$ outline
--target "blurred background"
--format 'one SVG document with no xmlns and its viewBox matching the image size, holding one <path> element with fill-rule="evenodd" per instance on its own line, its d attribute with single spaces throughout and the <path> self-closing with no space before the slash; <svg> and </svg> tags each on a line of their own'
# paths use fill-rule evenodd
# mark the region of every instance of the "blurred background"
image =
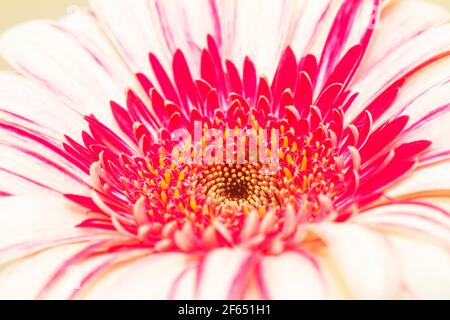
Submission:
<svg viewBox="0 0 450 320">
<path fill-rule="evenodd" d="M 12 26 L 18 23 L 33 19 L 53 19 L 63 15 L 69 11 L 71 6 L 87 6 L 88 0 L 0 0 L 0 33 Z M 428 1 L 438 3 L 446 7 L 450 10 L 450 0 L 425 0 Z M 3 69 L 8 68 L 7 64 L 0 58 L 0 70 Z"/>
</svg>

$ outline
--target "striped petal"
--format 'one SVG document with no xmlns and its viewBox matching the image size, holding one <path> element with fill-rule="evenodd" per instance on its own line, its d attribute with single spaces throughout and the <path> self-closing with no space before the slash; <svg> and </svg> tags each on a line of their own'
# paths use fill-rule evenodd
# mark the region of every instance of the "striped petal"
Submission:
<svg viewBox="0 0 450 320">
<path fill-rule="evenodd" d="M 222 7 L 221 14 L 223 15 L 224 49 L 225 57 L 233 61 L 236 65 L 241 66 L 244 62 L 245 56 L 250 55 L 255 63 L 258 73 L 272 77 L 275 70 L 275 66 L 273 62 L 278 60 L 286 46 L 290 44 L 292 36 L 295 30 L 295 25 L 301 12 L 301 7 L 304 1 L 297 1 L 283 0 L 278 2 L 269 0 L 260 0 L 238 1 L 235 0 L 231 1 L 222 1 Z"/>
<path fill-rule="evenodd" d="M 0 273 L 0 280 L 2 284 L 0 287 L 0 299 L 36 299 L 40 291 L 44 286 L 46 282 L 51 276 L 69 257 L 88 245 L 84 243 L 61 246 L 49 249 L 12 264 L 5 266 L 1 266 Z M 71 281 L 78 282 L 77 267 L 72 265 L 67 272 L 68 279 L 67 287 Z M 62 296 L 54 296 L 54 298 L 65 298 Z"/>
<path fill-rule="evenodd" d="M 450 68 L 450 57 L 446 57 L 438 60 L 418 72 L 411 75 L 401 87 L 400 93 L 398 97 L 391 106 L 382 116 L 377 119 L 377 123 L 381 124 L 387 120 L 400 114 L 407 114 L 410 118 L 410 123 L 414 123 L 423 117 L 426 112 L 434 111 L 432 110 L 445 104 L 449 98 L 444 92 L 446 82 L 449 80 L 449 75 L 445 72 L 441 72 Z M 420 106 L 427 105 L 431 107 L 425 110 Z"/>
<path fill-rule="evenodd" d="M 198 267 L 198 278 L 197 299 L 242 299 L 247 285 L 250 278 L 255 261 L 254 252 L 236 249 L 218 249 L 212 251 L 205 256 Z"/>
<path fill-rule="evenodd" d="M 305 0 L 303 1 L 297 1 L 299 11 L 295 28 L 291 29 L 292 37 L 290 43 L 295 53 L 299 56 L 303 56 L 309 53 L 320 55 L 327 37 L 329 29 L 335 18 L 340 6 L 342 3 L 335 1 L 311 1 Z"/>
<path fill-rule="evenodd" d="M 0 190 L 14 195 L 25 194 L 31 195 L 33 192 L 46 191 L 64 193 L 72 193 L 77 192 L 85 195 L 88 191 L 90 183 L 90 179 L 80 166 L 77 160 L 64 152 L 60 143 L 26 129 L 2 123 L 0 122 L 0 151 L 3 155 L 0 159 L 0 175 L 2 178 L 0 181 Z"/>
<path fill-rule="evenodd" d="M 37 197 L 12 197 L 0 198 L 0 205 L 2 209 L 0 216 L 0 280 L 2 284 L 0 291 L 0 297 L 7 299 L 36 299 L 39 293 L 55 271 L 61 267 L 72 255 L 93 243 L 102 239 L 111 238 L 110 234 L 93 233 L 73 227 L 81 221 L 85 210 L 60 197 L 41 196 Z"/>
<path fill-rule="evenodd" d="M 424 202 L 404 201 L 404 202 L 389 204 L 381 206 L 368 210 L 352 219 L 353 221 L 376 230 L 387 233 L 394 233 L 426 240 L 448 248 L 450 248 L 450 214 L 445 209 L 431 203 Z"/>
<path fill-rule="evenodd" d="M 213 0 L 194 0 L 180 3 L 178 0 L 155 0 L 155 7 L 158 17 L 157 21 L 159 24 L 164 43 L 172 55 L 179 49 L 185 53 L 192 69 L 198 70 L 200 54 L 202 48 L 206 47 L 206 40 L 208 35 L 211 35 L 220 49 L 222 45 L 222 35 L 221 26 L 219 18 L 218 4 Z"/>
<path fill-rule="evenodd" d="M 148 53 L 151 52 L 157 54 L 163 64 L 167 69 L 170 65 L 169 53 L 163 42 L 154 1 L 141 0 L 137 0 L 126 2 L 119 0 L 91 0 L 90 3 L 95 14 L 118 50 L 125 59 L 133 72 L 141 72 L 149 74 Z"/>
<path fill-rule="evenodd" d="M 311 226 L 311 230 L 317 234 L 325 243 L 333 260 L 336 264 L 352 296 L 359 299 L 371 299 L 394 298 L 398 294 L 400 289 L 399 276 L 391 247 L 383 235 L 379 233 L 371 231 L 366 228 L 351 224 L 327 224 L 323 223 L 316 226 Z"/>
<path fill-rule="evenodd" d="M 376 67 L 369 68 L 365 71 L 360 73 L 359 77 L 351 88 L 360 93 L 351 106 L 347 111 L 346 117 L 348 122 L 352 121 L 360 111 L 359 109 L 361 105 L 366 105 L 376 98 L 384 90 L 390 85 L 401 78 L 419 71 L 419 66 L 423 68 L 444 55 L 448 54 L 450 46 L 450 41 L 447 36 L 450 30 L 450 25 L 446 24 L 425 30 L 414 38 L 399 45 L 391 51 L 377 63 Z"/>
<path fill-rule="evenodd" d="M 53 138 L 62 140 L 64 135 L 78 136 L 81 130 L 85 125 L 81 115 L 59 99 L 58 95 L 53 94 L 46 89 L 21 76 L 11 72 L 0 72 L 0 122 L 6 121 L 41 132 Z"/>
<path fill-rule="evenodd" d="M 343 1 L 330 28 L 330 31 L 324 44 L 319 65 L 318 84 L 316 88 L 318 93 L 324 89 L 323 85 L 336 67 L 339 61 L 352 46 L 361 45 L 361 54 L 354 63 L 359 64 L 370 42 L 376 26 L 381 5 L 381 1 L 377 0 L 357 0 L 355 1 Z M 348 71 L 353 75 L 356 71 L 356 68 Z"/>
<path fill-rule="evenodd" d="M 100 119 L 114 127 L 115 123 L 111 113 L 107 108 L 110 100 L 123 101 L 125 88 L 133 84 L 128 81 L 130 77 L 119 58 L 113 55 L 111 48 L 105 49 L 98 40 L 98 46 L 93 46 L 92 42 L 100 37 L 101 31 L 95 23 L 85 24 L 83 13 L 79 13 L 80 20 L 76 22 L 77 16 L 67 18 L 61 23 L 38 21 L 30 22 L 16 27 L 3 34 L 0 44 L 2 53 L 6 60 L 28 77 L 39 83 L 61 99 L 66 104 L 84 114 L 95 113 Z M 89 30 L 92 34 L 92 38 L 83 37 L 83 34 L 76 29 L 77 22 L 86 27 L 92 26 Z"/>
<path fill-rule="evenodd" d="M 264 257 L 261 262 L 256 276 L 260 279 L 260 284 L 261 290 L 266 299 L 324 299 L 328 297 L 329 289 L 320 263 L 317 258 L 301 252 L 292 251 L 284 253 L 278 256 L 270 257 Z"/>
<path fill-rule="evenodd" d="M 27 240 L 31 240 L 36 239 L 37 235 L 41 236 L 47 233 L 68 231 L 67 236 L 78 233 L 73 227 L 81 222 L 84 217 L 84 213 L 85 209 L 79 207 L 59 196 L 46 196 L 41 194 L 37 196 L 22 196 L 0 197 L 0 207 L 2 208 L 0 216 L 0 246 L 4 248 L 15 243 L 18 243 L 20 239 Z"/>
<path fill-rule="evenodd" d="M 450 191 L 450 161 L 449 160 L 424 166 L 416 170 L 393 186 L 387 190 L 387 196 L 398 199 L 407 198 L 414 198 L 428 196 L 428 197 L 437 196 L 448 195 Z"/>
<path fill-rule="evenodd" d="M 363 64 L 362 69 L 366 72 L 375 67 L 387 56 L 393 51 L 401 45 L 406 43 L 422 33 L 447 22 L 449 17 L 448 11 L 441 7 L 433 4 L 429 1 L 405 0 L 399 0 L 397 1 L 387 1 L 381 13 L 381 18 L 379 23 L 376 27 L 376 31 L 373 39 L 373 43 L 370 47 L 366 58 Z"/>
<path fill-rule="evenodd" d="M 168 253 L 166 254 L 157 254 L 142 258 L 124 265 L 109 272 L 97 282 L 95 284 L 85 297 L 91 299 L 166 299 L 170 296 L 172 287 L 174 283 L 179 276 L 189 265 L 188 257 L 180 253 Z"/>
</svg>

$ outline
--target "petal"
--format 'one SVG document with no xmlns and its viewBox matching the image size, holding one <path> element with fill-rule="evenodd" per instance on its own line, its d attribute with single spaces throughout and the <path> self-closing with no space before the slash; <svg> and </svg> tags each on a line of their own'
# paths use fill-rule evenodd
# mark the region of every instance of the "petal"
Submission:
<svg viewBox="0 0 450 320">
<path fill-rule="evenodd" d="M 411 140 L 412 139 L 426 139 L 432 141 L 431 149 L 420 158 L 421 162 L 430 163 L 436 162 L 440 160 L 449 160 L 450 148 L 447 140 L 442 137 L 447 137 L 450 133 L 450 129 L 448 125 L 450 118 L 450 83 L 445 83 L 447 84 L 438 87 L 415 101 L 416 106 L 435 106 L 435 108 L 428 112 L 420 119 L 408 127 L 404 133 L 403 139 Z"/>
<path fill-rule="evenodd" d="M 377 117 L 375 128 L 379 126 L 387 120 L 406 114 L 409 118 L 409 122 L 403 135 L 402 141 L 410 141 L 423 139 L 433 142 L 431 147 L 421 160 L 428 162 L 435 162 L 446 158 L 450 152 L 449 144 L 441 137 L 450 135 L 450 128 L 445 124 L 449 122 L 450 112 L 450 96 L 449 92 L 450 88 L 450 78 L 446 70 L 450 70 L 450 56 L 441 59 L 431 64 L 408 78 L 402 86 L 398 96 L 394 103 L 383 110 L 379 107 L 377 112 L 382 112 L 381 117 Z"/>
<path fill-rule="evenodd" d="M 421 119 L 425 114 L 433 111 L 437 108 L 450 102 L 450 96 L 448 93 L 448 84 L 449 76 L 446 70 L 450 70 L 450 57 L 446 57 L 435 62 L 411 76 L 407 80 L 401 87 L 400 93 L 398 97 L 382 117 L 377 119 L 377 123 L 380 124 L 393 117 L 403 114 L 409 115 L 410 121 L 410 125 Z M 422 108 L 425 104 L 428 108 Z"/>
<path fill-rule="evenodd" d="M 445 161 L 434 164 L 431 164 L 414 170 L 411 174 L 400 181 L 391 187 L 386 192 L 387 196 L 394 198 L 412 198 L 421 196 L 430 196 L 449 193 L 450 191 L 450 161 Z"/>
<path fill-rule="evenodd" d="M 39 298 L 52 299 L 83 299 L 88 296 L 92 287 L 96 285 L 99 280 L 106 276 L 115 268 L 119 268 L 125 264 L 136 261 L 148 255 L 149 249 L 137 249 L 114 252 L 91 256 L 87 259 L 68 265 L 66 264 L 72 257 L 86 249 L 86 246 L 70 257 L 68 257 L 50 277 L 51 280 L 44 285 L 47 290 L 41 290 L 39 294 Z M 65 269 L 61 275 L 61 267 Z M 60 276 L 55 280 L 55 274 Z"/>
<path fill-rule="evenodd" d="M 397 1 L 389 1 L 382 10 L 380 21 L 376 27 L 376 31 L 373 39 L 373 43 L 370 47 L 362 68 L 366 71 L 374 67 L 393 51 L 401 45 L 406 43 L 418 35 L 432 28 L 448 22 L 449 13 L 445 9 L 429 2 L 422 1 L 401 0 Z"/>
<path fill-rule="evenodd" d="M 319 56 L 322 50 L 331 26 L 342 3 L 335 1 L 331 1 L 327 0 L 323 1 L 310 1 L 304 0 L 302 1 L 298 1 L 298 19 L 297 23 L 292 25 L 292 37 L 289 43 L 298 57 L 302 57 L 309 53 Z"/>
<path fill-rule="evenodd" d="M 61 264 L 71 256 L 81 249 L 87 246 L 83 243 L 81 244 L 74 244 L 53 248 L 39 253 L 2 268 L 0 271 L 0 281 L 2 284 L 0 287 L 0 299 L 36 299 L 40 291 L 48 280 Z M 76 266 L 72 266 L 68 271 L 68 275 L 73 281 L 77 281 L 74 274 L 69 274 L 77 271 Z"/>
<path fill-rule="evenodd" d="M 156 0 L 155 5 L 158 19 L 163 37 L 164 42 L 170 53 L 173 55 L 177 49 L 181 49 L 184 53 L 192 69 L 197 72 L 200 59 L 201 48 L 206 47 L 207 36 L 211 35 L 220 49 L 222 45 L 222 35 L 217 2 L 213 0 L 195 0 L 180 2 L 176 0 Z"/>
<path fill-rule="evenodd" d="M 293 1 L 285 0 L 281 1 L 261 0 L 256 0 L 238 1 L 234 0 L 232 1 L 221 1 L 222 7 L 221 13 L 223 17 L 222 21 L 224 36 L 224 50 L 225 56 L 239 66 L 244 63 L 245 56 L 249 55 L 255 63 L 258 74 L 264 74 L 271 78 L 275 71 L 275 63 L 279 58 L 286 47 L 291 43 L 290 38 L 295 30 L 295 24 L 301 11 L 302 1 Z"/>
<path fill-rule="evenodd" d="M 44 235 L 51 232 L 59 232 L 73 230 L 66 235 L 77 234 L 75 226 L 83 220 L 85 210 L 62 197 L 56 196 L 52 196 L 40 194 L 33 196 L 17 196 L 0 198 L 0 207 L 2 208 L 0 216 L 0 247 L 5 247 L 19 242 L 19 240 L 31 240 L 39 235 Z"/>
<path fill-rule="evenodd" d="M 325 88 L 324 83 L 332 73 L 339 61 L 347 52 L 351 47 L 360 44 L 362 52 L 355 63 L 359 63 L 369 44 L 377 22 L 380 8 L 380 1 L 376 0 L 358 0 L 356 1 L 343 1 L 334 20 L 323 48 L 319 66 L 318 85 L 316 88 L 318 93 Z M 354 70 L 349 70 L 351 78 L 356 71 L 356 67 Z"/>
<path fill-rule="evenodd" d="M 384 205 L 367 210 L 353 218 L 352 221 L 373 229 L 386 233 L 394 233 L 428 240 L 445 247 L 450 248 L 450 214 L 433 203 L 421 202 L 405 201 L 402 203 L 396 203 Z"/>
<path fill-rule="evenodd" d="M 1 122 L 7 121 L 24 126 L 62 140 L 65 133 L 76 138 L 85 125 L 81 115 L 59 100 L 57 95 L 53 94 L 44 88 L 21 76 L 10 72 L 0 72 L 0 114 Z"/>
<path fill-rule="evenodd" d="M 328 224 L 325 223 L 312 226 L 309 228 L 320 237 L 325 243 L 333 260 L 336 264 L 352 296 L 359 299 L 380 299 L 393 298 L 398 294 L 400 287 L 398 270 L 389 244 L 381 233 L 371 231 L 366 228 L 351 224 Z"/>
<path fill-rule="evenodd" d="M 77 10 L 71 14 L 65 16 L 57 22 L 59 26 L 64 29 L 78 41 L 93 57 L 105 70 L 114 81 L 122 87 L 128 87 L 137 88 L 138 81 L 125 62 L 115 49 L 111 44 L 111 40 L 106 36 L 97 16 L 95 16 L 91 11 Z"/>
<path fill-rule="evenodd" d="M 85 297 L 89 299 L 166 299 L 170 296 L 171 290 L 177 278 L 189 265 L 188 256 L 180 253 L 165 253 L 163 254 L 154 254 L 126 264 L 112 270 L 106 274 L 86 293 Z"/>
<path fill-rule="evenodd" d="M 142 72 L 150 75 L 150 66 L 148 62 L 148 54 L 151 52 L 157 55 L 165 68 L 168 69 L 170 65 L 170 53 L 165 46 L 163 42 L 162 33 L 158 21 L 157 12 L 154 1 L 141 0 L 137 0 L 125 2 L 121 0 L 91 0 L 90 3 L 95 14 L 118 50 L 125 59 L 133 72 Z"/>
<path fill-rule="evenodd" d="M 351 89 L 360 92 L 358 96 L 346 112 L 346 121 L 350 122 L 359 114 L 361 105 L 366 105 L 376 98 L 384 90 L 390 85 L 404 76 L 413 74 L 419 70 L 418 66 L 424 67 L 440 57 L 448 53 L 450 44 L 450 40 L 447 36 L 450 31 L 450 25 L 446 24 L 423 32 L 405 43 L 397 47 L 387 55 L 374 67 L 367 70 L 360 75 L 359 79 L 357 79 Z"/>
<path fill-rule="evenodd" d="M 395 252 L 400 269 L 404 287 L 405 295 L 412 298 L 421 299 L 450 299 L 450 256 L 448 250 L 430 243 L 415 239 L 397 236 L 388 236 L 389 240 L 392 245 Z"/>
<path fill-rule="evenodd" d="M 182 271 L 174 282 L 168 297 L 169 299 L 184 300 L 192 300 L 196 298 L 197 271 L 198 263 L 193 263 Z"/>
<path fill-rule="evenodd" d="M 242 298 L 251 275 L 255 260 L 254 254 L 250 251 L 239 249 L 219 249 L 209 252 L 203 259 L 198 268 L 198 276 L 197 299 L 238 299 Z"/>
<path fill-rule="evenodd" d="M 92 46 L 92 42 L 78 34 L 73 22 L 58 23 L 39 21 L 34 21 L 16 27 L 3 34 L 0 44 L 2 53 L 6 60 L 27 76 L 38 82 L 59 97 L 66 104 L 84 114 L 95 113 L 99 119 L 113 126 L 115 122 L 109 109 L 109 100 L 124 102 L 124 92 L 127 85 L 131 87 L 132 83 L 124 83 L 129 79 L 129 75 L 116 71 L 124 69 L 119 67 L 121 63 L 118 58 L 109 59 L 108 51 L 99 46 Z M 89 31 L 96 35 L 102 31 L 92 27 Z"/>
<path fill-rule="evenodd" d="M 433 63 L 428 66 L 408 79 L 402 87 L 399 95 L 395 102 L 387 109 L 381 117 L 377 119 L 375 128 L 387 120 L 402 115 L 408 115 L 409 121 L 401 141 L 410 141 L 422 139 L 428 140 L 432 142 L 431 148 L 419 159 L 423 162 L 436 162 L 449 157 L 450 149 L 446 140 L 441 137 L 450 135 L 450 128 L 446 125 L 450 118 L 450 78 L 446 70 L 450 70 L 450 56 Z"/>
<path fill-rule="evenodd" d="M 87 246 L 92 242 L 110 238 L 112 234 L 75 229 L 75 225 L 79 223 L 83 217 L 82 212 L 85 211 L 60 197 L 39 196 L 41 197 L 12 197 L 0 198 L 0 204 L 2 211 L 0 218 L 0 279 L 2 283 L 0 294 L 1 298 L 36 298 L 39 292 L 50 279 L 54 272 L 60 268 L 71 256 Z"/>
<path fill-rule="evenodd" d="M 261 285 L 268 299 L 323 299 L 327 297 L 328 291 L 327 284 L 324 279 L 323 271 L 317 259 L 305 253 L 292 251 L 273 257 L 268 256 L 263 258 L 259 267 L 257 276 L 261 278 Z"/>
<path fill-rule="evenodd" d="M 0 121 L 0 151 L 2 155 L 0 159 L 0 175 L 2 178 L 0 184 L 0 190 L 16 195 L 25 194 L 31 194 L 36 191 L 47 191 L 63 193 L 77 193 L 84 194 L 88 191 L 90 183 L 88 175 L 84 172 L 76 165 L 77 160 L 67 155 L 58 144 L 45 137 L 20 129 L 11 126 L 3 125 Z"/>
</svg>

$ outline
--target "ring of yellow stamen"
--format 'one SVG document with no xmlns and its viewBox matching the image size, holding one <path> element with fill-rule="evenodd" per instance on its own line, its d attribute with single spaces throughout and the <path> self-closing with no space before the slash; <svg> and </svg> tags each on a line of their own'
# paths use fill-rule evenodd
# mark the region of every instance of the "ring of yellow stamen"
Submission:
<svg viewBox="0 0 450 320">
<path fill-rule="evenodd" d="M 197 183 L 204 188 L 207 198 L 216 208 L 232 206 L 237 207 L 242 209 L 246 207 L 253 208 L 277 206 L 278 204 L 277 199 L 271 195 L 278 191 L 278 183 L 276 179 L 273 175 L 267 175 L 264 171 L 262 165 L 257 163 L 253 164 L 218 164 L 210 165 L 203 170 L 202 174 L 199 175 Z"/>
</svg>

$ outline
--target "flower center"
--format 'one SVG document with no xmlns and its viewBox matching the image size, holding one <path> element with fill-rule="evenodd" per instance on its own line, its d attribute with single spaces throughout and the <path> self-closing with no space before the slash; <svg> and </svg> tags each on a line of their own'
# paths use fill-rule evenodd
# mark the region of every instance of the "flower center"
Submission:
<svg viewBox="0 0 450 320">
<path fill-rule="evenodd" d="M 265 77 L 256 78 L 256 71 L 250 59 L 245 61 L 242 78 L 232 62 L 227 61 L 225 73 L 213 42 L 212 47 L 204 50 L 201 56 L 201 79 L 193 80 L 182 53 L 175 54 L 173 62 L 176 86 L 171 84 L 168 76 L 156 58 L 152 56 L 152 67 L 159 84 L 156 88 L 142 73 L 138 79 L 147 95 L 144 100 L 131 90 L 127 94 L 127 108 L 111 103 L 112 112 L 126 140 L 118 136 L 93 116 L 86 116 L 90 129 L 82 135 L 84 146 L 69 138 L 64 147 L 91 176 L 93 186 L 91 199 L 84 196 L 67 196 L 90 209 L 90 215 L 79 227 L 116 230 L 157 251 L 200 251 L 218 247 L 244 246 L 274 253 L 303 242 L 306 236 L 302 225 L 324 221 L 345 221 L 362 207 L 381 197 L 383 188 L 412 167 L 413 157 L 430 146 L 427 141 L 404 145 L 383 154 L 384 135 L 393 140 L 407 124 L 407 117 L 400 117 L 372 132 L 372 116 L 368 110 L 346 126 L 344 120 L 345 109 L 353 100 L 341 83 L 330 83 L 315 100 L 313 84 L 318 61 L 306 59 L 299 65 L 291 49 L 287 48 L 281 59 L 272 83 Z M 337 73 L 332 73 L 332 80 L 340 79 Z M 381 155 L 371 161 L 375 154 Z"/>
<path fill-rule="evenodd" d="M 198 184 L 202 186 L 209 202 L 217 208 L 226 207 L 230 207 L 236 209 L 240 209 L 244 207 L 254 208 L 265 207 L 275 207 L 279 206 L 278 198 L 274 196 L 279 192 L 276 178 L 272 175 L 266 173 L 262 165 L 258 163 L 252 164 L 219 164 L 207 166 L 199 176 L 198 180 Z"/>
<path fill-rule="evenodd" d="M 92 116 L 85 117 L 89 123 L 90 133 L 83 133 L 84 147 L 72 141 L 67 148 L 86 161 L 93 181 L 92 201 L 77 196 L 94 214 L 79 226 L 112 229 L 135 238 L 158 251 L 177 250 L 192 251 L 224 246 L 228 247 L 240 245 L 276 252 L 303 240 L 302 225 L 328 220 L 343 221 L 352 215 L 359 206 L 372 201 L 382 194 L 366 195 L 371 191 L 381 189 L 378 181 L 370 183 L 366 178 L 385 164 L 386 158 L 367 164 L 367 154 L 371 155 L 369 136 L 372 120 L 369 112 L 348 126 L 344 126 L 344 113 L 338 85 L 330 85 L 326 92 L 313 101 L 312 83 L 305 71 L 301 71 L 296 79 L 296 58 L 288 47 L 271 85 L 264 76 L 257 80 L 248 61 L 241 80 L 234 67 L 225 74 L 222 67 L 201 70 L 202 79 L 193 82 L 189 73 L 176 80 L 178 92 L 169 84 L 167 75 L 158 68 L 154 70 L 161 88 L 157 88 L 142 74 L 139 80 L 146 93 L 149 106 L 131 90 L 127 96 L 127 109 L 112 103 L 112 111 L 122 132 L 135 144 L 131 146 Z M 211 55 L 202 54 L 202 68 L 211 65 Z M 174 56 L 174 64 L 187 64 Z M 400 119 L 401 126 L 407 123 Z"/>
</svg>

